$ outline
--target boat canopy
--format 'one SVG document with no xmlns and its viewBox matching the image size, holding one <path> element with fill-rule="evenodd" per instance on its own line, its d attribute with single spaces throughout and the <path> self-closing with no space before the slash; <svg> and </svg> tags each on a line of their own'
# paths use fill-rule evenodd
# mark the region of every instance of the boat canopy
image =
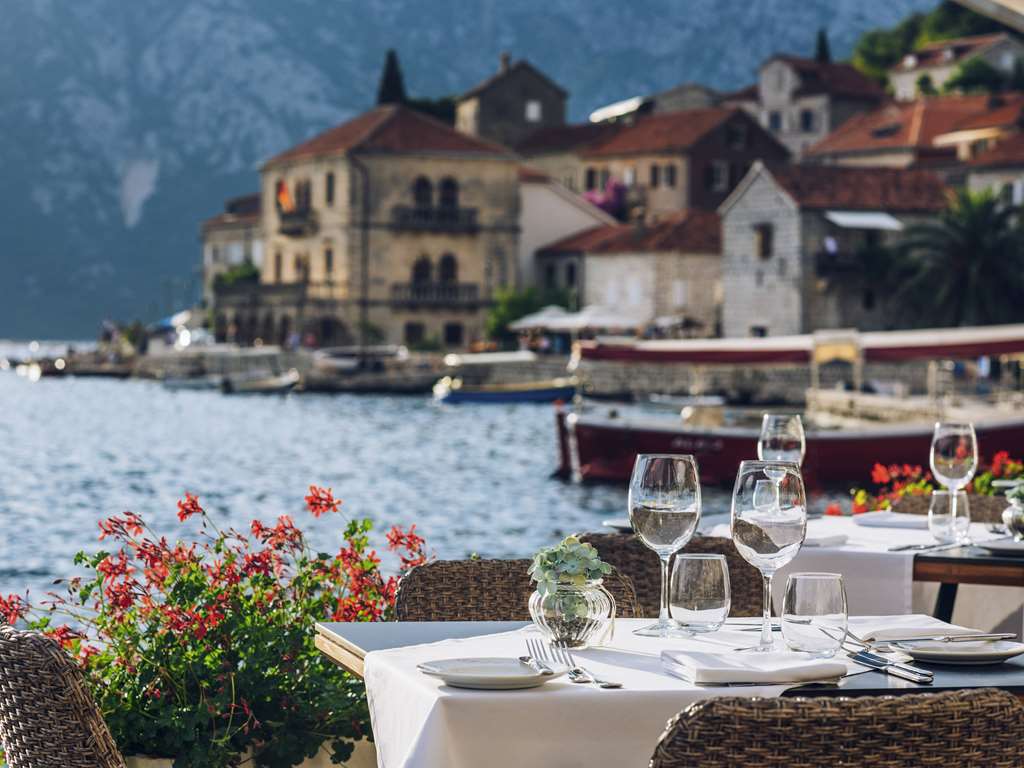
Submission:
<svg viewBox="0 0 1024 768">
<path fill-rule="evenodd" d="M 830 210 L 825 212 L 825 218 L 840 228 L 850 229 L 896 231 L 903 231 L 903 224 L 888 213 L 875 211 L 836 211 Z"/>
<path fill-rule="evenodd" d="M 580 359 L 667 363 L 722 364 L 798 364 L 823 363 L 835 359 L 849 360 L 854 354 L 869 362 L 896 362 L 920 359 L 963 359 L 1024 353 L 1024 324 L 993 326 L 858 333 L 854 330 L 777 337 L 671 340 L 595 341 L 578 343 Z"/>
<path fill-rule="evenodd" d="M 449 367 L 463 367 L 479 365 L 497 365 L 536 362 L 537 354 L 529 350 L 520 350 L 518 351 L 458 354 L 454 353 L 447 354 L 444 358 L 444 364 Z"/>
</svg>

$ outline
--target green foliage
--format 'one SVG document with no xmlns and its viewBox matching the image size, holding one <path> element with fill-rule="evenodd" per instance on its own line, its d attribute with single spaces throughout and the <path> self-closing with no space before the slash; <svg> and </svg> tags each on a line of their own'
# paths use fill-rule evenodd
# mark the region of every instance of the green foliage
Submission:
<svg viewBox="0 0 1024 768">
<path fill-rule="evenodd" d="M 974 58 L 966 61 L 959 65 L 954 73 L 944 85 L 943 90 L 947 92 L 959 92 L 968 93 L 977 92 L 998 93 L 1004 89 L 1007 79 L 1004 74 L 982 59 Z"/>
<path fill-rule="evenodd" d="M 927 96 L 932 96 L 937 94 L 937 91 L 929 74 L 925 73 L 918 78 L 916 82 L 917 90 L 920 95 Z"/>
<path fill-rule="evenodd" d="M 567 290 L 541 292 L 533 288 L 528 288 L 523 290 L 505 289 L 496 292 L 495 302 L 486 319 L 485 330 L 488 338 L 509 346 L 515 342 L 515 334 L 508 330 L 508 325 L 518 319 L 553 304 L 565 307 L 570 307 L 570 296 Z"/>
<path fill-rule="evenodd" d="M 896 304 L 914 324 L 925 327 L 971 325 L 1018 322 L 1024 305 L 1024 241 L 1018 208 L 1005 205 L 989 192 L 973 193 L 960 190 L 936 222 L 909 227 L 896 247 L 888 282 L 897 287 L 895 293 Z"/>
<path fill-rule="evenodd" d="M 260 273 L 258 268 L 250 262 L 242 262 L 244 263 L 233 266 L 226 271 L 218 275 L 214 279 L 214 287 L 215 291 L 221 289 L 230 287 L 239 284 L 254 282 L 259 280 Z"/>
<path fill-rule="evenodd" d="M 824 28 L 819 28 L 816 40 L 815 59 L 820 62 L 825 63 L 831 62 L 831 55 L 829 42 L 826 29 Z"/>
<path fill-rule="evenodd" d="M 557 545 L 542 549 L 536 554 L 528 571 L 532 578 L 537 584 L 537 591 L 543 596 L 553 593 L 559 584 L 582 586 L 588 581 L 599 579 L 612 571 L 611 566 L 601 560 L 598 552 L 591 544 L 581 542 L 576 536 L 568 536 Z"/>
<path fill-rule="evenodd" d="M 419 341 L 406 343 L 409 350 L 420 352 L 438 352 L 443 350 L 444 346 L 441 341 L 439 336 L 426 336 Z"/>
<path fill-rule="evenodd" d="M 407 101 L 407 97 L 403 78 L 396 51 L 390 48 L 387 52 L 378 90 L 377 104 L 402 104 Z"/>
</svg>

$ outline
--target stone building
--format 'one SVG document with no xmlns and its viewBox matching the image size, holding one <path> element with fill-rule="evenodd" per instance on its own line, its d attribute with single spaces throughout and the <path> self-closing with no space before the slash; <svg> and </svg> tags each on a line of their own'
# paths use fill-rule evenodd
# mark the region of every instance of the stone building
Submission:
<svg viewBox="0 0 1024 768">
<path fill-rule="evenodd" d="M 856 114 L 871 109 L 883 100 L 885 94 L 879 85 L 849 64 L 828 62 L 779 54 L 770 58 L 761 65 L 757 83 L 742 90 L 722 97 L 722 106 L 740 106 L 776 136 L 795 157 L 800 157 L 811 146 L 830 134 Z"/>
<path fill-rule="evenodd" d="M 919 84 L 926 77 L 934 91 L 941 91 L 946 83 L 962 65 L 978 58 L 1008 76 L 1012 73 L 1018 59 L 1024 58 L 1024 44 L 1004 32 L 932 42 L 907 55 L 895 66 L 889 70 L 888 77 L 895 99 L 904 101 L 912 100 L 921 95 Z"/>
<path fill-rule="evenodd" d="M 862 330 L 882 330 L 890 327 L 886 310 L 887 286 L 878 283 L 872 269 L 884 255 L 878 249 L 896 239 L 906 226 L 933 218 L 946 204 L 946 189 L 936 174 L 921 170 L 819 166 L 793 166 L 769 170 L 758 162 L 718 210 L 722 220 L 723 326 L 725 336 L 758 336 L 808 333 L 822 329 L 853 327 Z"/>
<path fill-rule="evenodd" d="M 1024 134 L 1019 133 L 981 154 L 969 163 L 967 179 L 967 187 L 971 192 L 990 191 L 1009 204 L 1018 206 L 1024 204 Z"/>
<path fill-rule="evenodd" d="M 568 93 L 527 61 L 522 60 L 512 63 L 508 54 L 502 54 L 498 72 L 459 97 L 456 107 L 456 128 L 463 133 L 510 146 L 517 144 L 539 128 L 564 125 Z"/>
<path fill-rule="evenodd" d="M 247 263 L 257 270 L 262 266 L 263 246 L 260 210 L 260 194 L 253 194 L 226 200 L 223 212 L 203 222 L 201 229 L 202 255 L 203 301 L 206 306 L 212 306 L 214 295 L 214 285 L 220 276 Z"/>
<path fill-rule="evenodd" d="M 671 334 L 710 336 L 718 334 L 722 299 L 720 226 L 719 217 L 714 212 L 696 209 L 668 216 L 653 224 L 636 223 L 599 226 L 550 244 L 537 252 L 538 279 L 541 285 L 555 289 L 567 289 L 577 295 L 579 306 L 599 305 L 606 307 L 623 316 L 637 319 L 640 324 L 652 324 Z"/>
<path fill-rule="evenodd" d="M 692 208 L 714 209 L 721 203 L 755 160 L 761 160 L 770 165 L 786 163 L 789 156 L 787 149 L 746 113 L 738 109 L 708 108 L 647 116 L 582 151 L 584 191 L 604 191 L 612 180 L 625 186 L 627 211 L 622 211 L 623 218 L 640 208 L 646 216 L 677 212 Z"/>
<path fill-rule="evenodd" d="M 519 236 L 518 162 L 500 146 L 458 132 L 440 122 L 404 106 L 384 104 L 271 158 L 261 169 L 265 254 L 259 288 L 224 291 L 217 296 L 217 334 L 235 326 L 240 341 L 286 341 L 296 337 L 315 344 L 380 342 L 460 348 L 482 337 L 485 313 L 495 290 L 513 283 Z"/>
<path fill-rule="evenodd" d="M 599 123 L 569 124 L 544 128 L 532 133 L 514 147 L 515 151 L 529 163 L 530 167 L 535 168 L 575 193 L 583 191 L 585 180 L 585 164 L 581 155 L 587 149 L 612 136 L 621 130 L 621 124 Z"/>
</svg>

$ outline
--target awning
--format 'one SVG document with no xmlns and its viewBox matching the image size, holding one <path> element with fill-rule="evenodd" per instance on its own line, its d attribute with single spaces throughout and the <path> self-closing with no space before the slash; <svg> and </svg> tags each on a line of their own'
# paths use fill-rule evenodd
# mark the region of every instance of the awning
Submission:
<svg viewBox="0 0 1024 768">
<path fill-rule="evenodd" d="M 901 221 L 886 213 L 880 212 L 848 211 L 826 211 L 825 216 L 827 220 L 842 228 L 868 230 L 902 231 L 904 227 Z"/>
<path fill-rule="evenodd" d="M 508 327 L 513 331 L 520 331 L 545 328 L 548 322 L 554 319 L 564 317 L 569 314 L 567 310 L 560 306 L 554 305 L 549 305 L 536 312 L 524 316 L 510 323 Z"/>
</svg>

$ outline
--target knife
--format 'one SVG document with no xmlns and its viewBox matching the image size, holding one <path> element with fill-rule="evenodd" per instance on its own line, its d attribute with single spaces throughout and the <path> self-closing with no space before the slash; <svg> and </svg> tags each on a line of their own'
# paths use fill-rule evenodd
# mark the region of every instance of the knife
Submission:
<svg viewBox="0 0 1024 768">
<path fill-rule="evenodd" d="M 846 655 L 856 663 L 896 677 L 920 684 L 929 685 L 933 683 L 933 675 L 930 671 L 917 669 L 908 665 L 898 663 L 877 655 L 864 651 L 854 653 L 850 652 Z"/>
<path fill-rule="evenodd" d="M 871 644 L 878 645 L 896 643 L 927 641 L 931 641 L 947 643 L 953 643 L 975 641 L 984 641 L 1011 640 L 1016 638 L 1016 633 L 978 633 L 980 634 L 962 635 L 948 635 L 908 637 L 895 639 L 877 640 Z"/>
</svg>

